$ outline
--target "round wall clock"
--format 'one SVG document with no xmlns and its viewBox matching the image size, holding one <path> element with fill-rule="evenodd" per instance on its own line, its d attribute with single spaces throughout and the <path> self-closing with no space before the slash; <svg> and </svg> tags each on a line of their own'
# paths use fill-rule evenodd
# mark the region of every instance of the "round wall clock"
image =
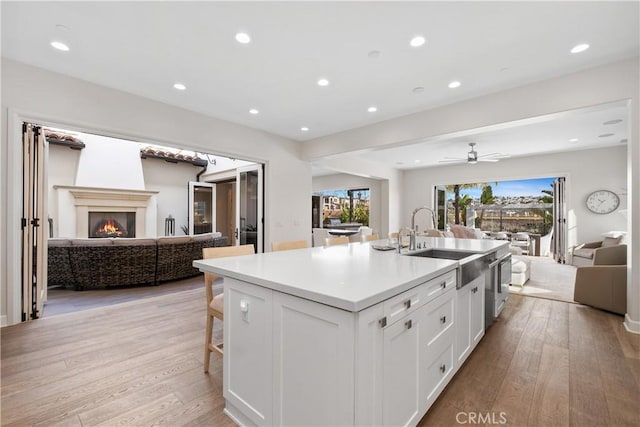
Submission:
<svg viewBox="0 0 640 427">
<path fill-rule="evenodd" d="M 612 212 L 619 207 L 620 201 L 618 195 L 611 191 L 607 190 L 600 190 L 592 193 L 587 197 L 586 204 L 587 208 L 591 211 L 598 214 L 607 214 Z"/>
</svg>

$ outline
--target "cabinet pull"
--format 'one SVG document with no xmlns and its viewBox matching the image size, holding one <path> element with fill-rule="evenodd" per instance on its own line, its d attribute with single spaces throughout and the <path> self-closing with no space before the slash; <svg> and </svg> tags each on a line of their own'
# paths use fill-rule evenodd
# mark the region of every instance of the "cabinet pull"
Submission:
<svg viewBox="0 0 640 427">
<path fill-rule="evenodd" d="M 440 370 L 442 374 L 443 373 L 446 371 L 446 367 L 444 363 L 443 365 L 440 366 Z"/>
<path fill-rule="evenodd" d="M 441 323 L 444 324 L 446 323 L 446 316 L 442 316 L 440 319 Z"/>
<path fill-rule="evenodd" d="M 383 328 L 387 326 L 387 318 L 386 316 L 382 318 L 379 321 L 380 326 Z"/>
<path fill-rule="evenodd" d="M 476 293 L 478 291 L 478 287 L 474 287 L 472 290 L 473 293 Z"/>
<path fill-rule="evenodd" d="M 446 287 L 446 281 L 442 282 L 441 285 L 442 289 L 445 289 Z"/>
<path fill-rule="evenodd" d="M 411 304 L 411 299 L 410 299 L 404 302 L 404 304 L 405 308 L 408 309 L 410 308 L 412 303 Z"/>
<path fill-rule="evenodd" d="M 407 321 L 406 320 L 405 325 L 406 329 L 411 329 L 412 325 L 412 321 L 411 319 Z"/>
</svg>

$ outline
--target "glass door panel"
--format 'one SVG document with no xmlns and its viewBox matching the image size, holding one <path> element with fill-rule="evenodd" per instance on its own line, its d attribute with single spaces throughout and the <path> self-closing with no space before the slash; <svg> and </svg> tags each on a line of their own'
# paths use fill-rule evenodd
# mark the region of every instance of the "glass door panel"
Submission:
<svg viewBox="0 0 640 427">
<path fill-rule="evenodd" d="M 262 165 L 254 165 L 237 169 L 236 186 L 236 245 L 253 244 L 256 252 L 257 253 L 263 252 L 263 226 Z"/>
<path fill-rule="evenodd" d="M 215 231 L 216 217 L 215 200 L 215 184 L 198 182 L 189 182 L 189 235 L 209 233 Z"/>
</svg>

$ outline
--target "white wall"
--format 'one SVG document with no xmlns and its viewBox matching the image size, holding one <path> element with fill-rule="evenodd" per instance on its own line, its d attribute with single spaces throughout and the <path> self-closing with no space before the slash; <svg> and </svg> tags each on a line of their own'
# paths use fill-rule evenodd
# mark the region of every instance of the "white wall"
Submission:
<svg viewBox="0 0 640 427">
<path fill-rule="evenodd" d="M 13 302 L 19 289 L 18 282 L 7 283 L 9 277 L 18 277 L 19 262 L 14 254 L 8 254 L 6 249 L 20 247 L 18 220 L 21 196 L 19 167 L 21 142 L 18 129 L 13 128 L 16 117 L 25 117 L 40 124 L 89 132 L 204 152 L 212 153 L 266 163 L 265 178 L 265 247 L 270 247 L 270 241 L 308 239 L 311 226 L 311 207 L 309 201 L 311 190 L 311 165 L 300 159 L 298 143 L 287 139 L 105 87 L 12 61 L 2 58 L 2 163 L 0 168 L 5 174 L 2 179 L 9 187 L 2 191 L 2 216 L 0 244 L 2 274 L 0 315 L 8 314 L 9 324 L 19 317 L 19 307 L 6 305 L 8 300 Z M 9 136 L 8 123 L 11 123 L 13 133 Z"/>
<path fill-rule="evenodd" d="M 626 187 L 626 146 L 622 145 L 617 147 L 500 160 L 500 163 L 478 163 L 474 165 L 465 164 L 419 169 L 405 172 L 404 180 L 406 193 L 403 214 L 408 216 L 416 206 L 422 205 L 433 206 L 433 187 L 436 185 L 481 182 L 491 182 L 518 179 L 567 176 L 566 201 L 568 222 L 568 245 L 586 242 L 601 240 L 604 232 L 615 230 L 627 231 L 626 217 L 620 212 L 627 208 Z M 618 193 L 621 199 L 620 208 L 612 214 L 604 215 L 594 214 L 587 209 L 585 203 L 588 194 L 599 189 L 608 189 Z"/>
<path fill-rule="evenodd" d="M 323 191 L 347 189 L 370 188 L 370 201 L 369 226 L 382 237 L 388 235 L 388 227 L 383 227 L 380 214 L 381 210 L 381 184 L 380 180 L 367 178 L 346 174 L 334 174 L 315 177 L 312 180 L 312 189 L 314 193 Z"/>
<path fill-rule="evenodd" d="M 145 186 L 140 157 L 140 146 L 136 142 L 84 133 L 79 133 L 78 138 L 84 142 L 86 146 L 80 153 L 75 185 L 79 186 L 118 189 L 145 190 Z"/>
<path fill-rule="evenodd" d="M 179 236 L 184 234 L 181 228 L 182 225 L 188 226 L 188 181 L 196 181 L 196 175 L 202 168 L 186 163 L 168 163 L 161 160 L 148 158 L 142 160 L 142 168 L 146 190 L 160 192 L 156 195 L 157 201 L 157 207 L 156 232 L 158 236 L 164 236 L 164 219 L 171 214 L 175 220 L 175 235 Z"/>
<path fill-rule="evenodd" d="M 80 155 L 80 151 L 57 145 L 49 145 L 48 171 L 48 216 L 53 219 L 53 237 L 60 237 L 59 233 L 60 219 L 57 214 L 59 211 L 58 205 L 59 199 L 57 192 L 53 187 L 56 185 L 70 186 L 75 184 L 76 174 Z M 69 203 L 74 203 L 71 199 Z"/>
</svg>

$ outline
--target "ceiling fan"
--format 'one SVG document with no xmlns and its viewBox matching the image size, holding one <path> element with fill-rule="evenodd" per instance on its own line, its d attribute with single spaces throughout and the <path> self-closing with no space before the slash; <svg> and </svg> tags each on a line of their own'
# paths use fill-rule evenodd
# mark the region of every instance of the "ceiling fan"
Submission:
<svg viewBox="0 0 640 427">
<path fill-rule="evenodd" d="M 474 164 L 478 162 L 497 162 L 501 159 L 511 157 L 507 154 L 497 153 L 492 153 L 479 156 L 477 151 L 474 148 L 476 144 L 475 142 L 470 142 L 469 145 L 471 149 L 467 154 L 467 158 L 460 158 L 446 157 L 442 160 L 439 161 L 439 163 L 465 163 Z"/>
</svg>

